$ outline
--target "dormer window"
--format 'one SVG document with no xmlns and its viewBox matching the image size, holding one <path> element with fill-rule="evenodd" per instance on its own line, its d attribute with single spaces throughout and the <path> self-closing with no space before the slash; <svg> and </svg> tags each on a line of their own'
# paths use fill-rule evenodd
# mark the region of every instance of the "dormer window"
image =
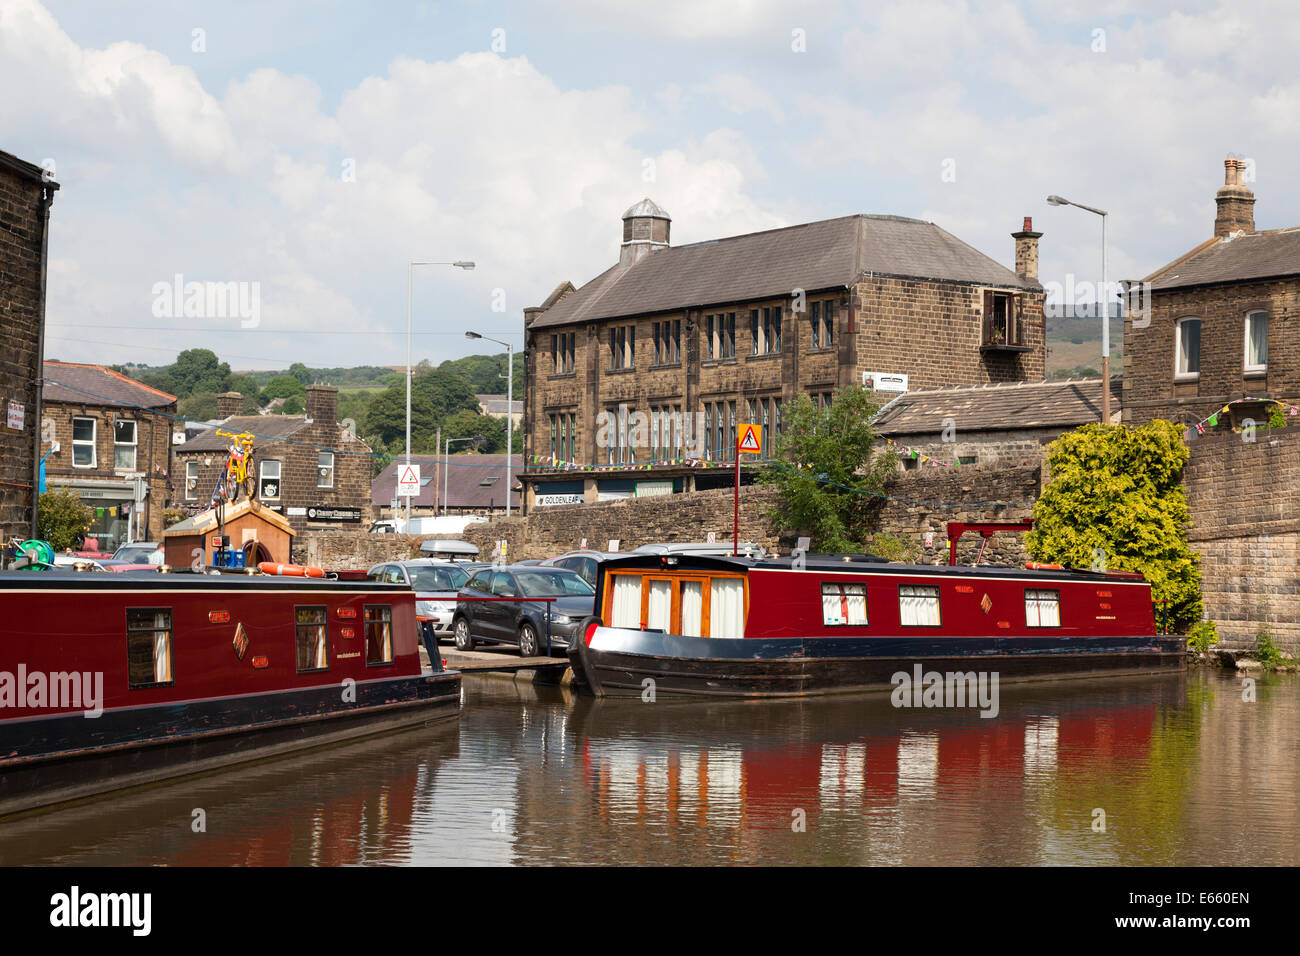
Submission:
<svg viewBox="0 0 1300 956">
<path fill-rule="evenodd" d="M 1184 318 L 1177 321 L 1175 325 L 1175 380 L 1195 380 L 1199 378 L 1201 323 L 1200 318 Z"/>
<path fill-rule="evenodd" d="M 1268 340 L 1268 314 L 1263 311 L 1254 311 L 1246 315 L 1245 332 L 1244 373 L 1249 374 L 1261 374 L 1267 371 Z"/>
</svg>

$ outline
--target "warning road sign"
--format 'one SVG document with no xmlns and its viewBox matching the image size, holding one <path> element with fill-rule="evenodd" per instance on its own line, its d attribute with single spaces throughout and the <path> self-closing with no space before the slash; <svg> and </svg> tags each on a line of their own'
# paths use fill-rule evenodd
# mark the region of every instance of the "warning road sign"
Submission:
<svg viewBox="0 0 1300 956">
<path fill-rule="evenodd" d="M 420 492 L 421 478 L 419 464 L 401 464 L 398 469 L 397 495 L 402 496 L 418 496 Z"/>
<path fill-rule="evenodd" d="M 762 426 L 755 424 L 741 424 L 739 428 L 739 439 L 737 448 L 738 452 L 756 454 L 761 453 L 761 434 Z"/>
</svg>

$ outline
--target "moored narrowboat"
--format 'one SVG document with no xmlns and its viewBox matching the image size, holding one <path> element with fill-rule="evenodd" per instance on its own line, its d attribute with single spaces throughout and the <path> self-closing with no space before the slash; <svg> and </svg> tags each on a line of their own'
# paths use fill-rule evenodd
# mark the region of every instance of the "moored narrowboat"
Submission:
<svg viewBox="0 0 1300 956">
<path fill-rule="evenodd" d="M 0 571 L 0 815 L 22 812 L 123 788 L 458 716 L 461 675 L 443 670 L 437 657 L 426 670 L 420 660 L 414 592 L 407 587 L 371 581 L 224 573 L 107 575 L 85 572 Z"/>
<path fill-rule="evenodd" d="M 1159 634 L 1155 625 L 1150 585 L 1137 573 L 1063 570 L 1048 567 L 936 566 L 896 564 L 862 555 L 816 555 L 769 558 L 632 555 L 600 564 L 596 613 L 569 651 L 576 684 L 599 696 L 656 694 L 760 697 L 805 695 L 897 688 L 900 674 L 990 672 L 1005 681 L 1112 675 L 1181 668 L 1185 657 L 1181 640 Z"/>
</svg>

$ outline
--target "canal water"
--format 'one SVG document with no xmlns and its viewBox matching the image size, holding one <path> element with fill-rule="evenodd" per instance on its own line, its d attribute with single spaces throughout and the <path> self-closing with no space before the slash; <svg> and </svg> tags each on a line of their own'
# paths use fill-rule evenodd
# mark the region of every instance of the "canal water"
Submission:
<svg viewBox="0 0 1300 956">
<path fill-rule="evenodd" d="M 0 864 L 156 865 L 477 864 L 977 864 L 1296 865 L 1300 858 L 1300 681 L 1289 675 L 1259 678 L 1251 701 L 1236 674 L 1199 670 L 1182 675 L 1003 686 L 997 718 L 981 718 L 976 710 L 894 708 L 885 694 L 774 702 L 598 700 L 496 678 L 466 678 L 462 720 L 122 795 L 0 826 Z"/>
</svg>

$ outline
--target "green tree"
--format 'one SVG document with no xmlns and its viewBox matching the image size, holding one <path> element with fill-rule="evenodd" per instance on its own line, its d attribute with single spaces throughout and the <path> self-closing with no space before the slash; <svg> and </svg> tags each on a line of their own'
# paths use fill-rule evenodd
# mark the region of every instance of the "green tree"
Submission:
<svg viewBox="0 0 1300 956">
<path fill-rule="evenodd" d="M 288 375 L 298 380 L 304 386 L 312 384 L 315 373 L 301 362 L 292 363 L 288 370 Z"/>
<path fill-rule="evenodd" d="M 472 385 L 462 375 L 436 368 L 416 372 L 412 377 L 411 398 L 412 451 L 432 450 L 436 428 L 454 412 L 461 410 L 477 410 L 478 405 Z M 406 395 L 404 385 L 398 384 L 376 395 L 372 400 L 367 411 L 364 430 L 368 434 L 377 434 L 391 447 L 395 441 L 404 443 L 406 415 L 405 408 Z"/>
<path fill-rule="evenodd" d="M 202 422 L 214 420 L 217 416 L 217 394 L 212 392 L 200 392 L 178 401 L 178 413 L 183 417 L 191 421 Z"/>
<path fill-rule="evenodd" d="M 231 374 L 229 364 L 220 361 L 215 353 L 207 349 L 189 349 L 179 353 L 175 363 L 166 371 L 172 386 L 170 391 L 179 398 L 186 398 L 198 392 L 220 393 L 228 390 Z"/>
<path fill-rule="evenodd" d="M 288 399 L 295 396 L 301 399 L 305 398 L 305 386 L 296 378 L 288 374 L 278 376 L 270 380 L 262 391 L 260 398 L 262 399 L 264 404 L 275 398 L 283 398 Z"/>
<path fill-rule="evenodd" d="M 64 551 L 74 546 L 82 535 L 89 531 L 94 518 L 93 513 L 73 490 L 56 488 L 39 495 L 39 536 L 48 542 L 55 551 Z"/>
<path fill-rule="evenodd" d="M 1187 543 L 1185 530 L 1190 518 L 1180 475 L 1189 453 L 1182 439 L 1182 427 L 1158 419 L 1137 428 L 1088 424 L 1064 435 L 1047 447 L 1051 479 L 1034 508 L 1035 528 L 1026 536 L 1026 546 L 1034 559 L 1079 568 L 1093 568 L 1100 559 L 1108 569 L 1142 572 L 1151 584 L 1154 600 L 1166 600 L 1171 627 L 1182 630 L 1202 617 L 1199 559 Z"/>
<path fill-rule="evenodd" d="M 813 549 L 834 552 L 862 551 L 880 504 L 880 495 L 897 459 L 893 452 L 875 448 L 876 434 L 868 421 L 877 409 L 866 390 L 857 385 L 839 389 L 830 405 L 819 408 L 805 394 L 783 408 L 783 428 L 776 450 L 777 462 L 762 471 L 760 481 L 777 486 L 778 502 L 769 515 L 779 528 L 810 536 Z"/>
</svg>

